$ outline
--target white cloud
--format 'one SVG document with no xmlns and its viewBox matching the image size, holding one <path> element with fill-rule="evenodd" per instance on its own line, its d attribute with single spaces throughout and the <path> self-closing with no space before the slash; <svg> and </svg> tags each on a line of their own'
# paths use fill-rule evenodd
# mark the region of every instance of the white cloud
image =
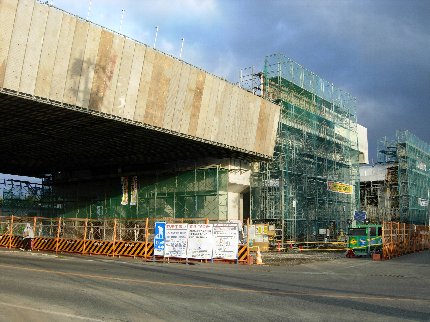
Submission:
<svg viewBox="0 0 430 322">
<path fill-rule="evenodd" d="M 180 1 L 148 1 L 146 6 L 144 6 L 144 10 L 162 16 L 168 16 L 172 15 L 176 17 L 185 16 L 198 16 L 205 15 L 203 16 L 213 15 L 218 13 L 218 6 L 216 0 L 182 0 Z"/>
</svg>

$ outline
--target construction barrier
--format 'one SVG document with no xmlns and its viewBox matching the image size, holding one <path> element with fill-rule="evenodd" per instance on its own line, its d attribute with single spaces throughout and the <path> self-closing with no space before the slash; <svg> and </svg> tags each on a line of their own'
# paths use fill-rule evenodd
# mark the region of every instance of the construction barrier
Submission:
<svg viewBox="0 0 430 322">
<path fill-rule="evenodd" d="M 154 226 L 156 221 L 163 221 L 167 223 L 209 223 L 208 219 L 204 218 L 180 219 L 167 218 L 159 219 L 150 218 L 142 219 L 96 219 L 62 218 L 22 217 L 0 217 L 0 247 L 17 248 L 22 248 L 22 234 L 27 222 L 31 225 L 35 234 L 32 245 L 34 250 L 94 255 L 139 257 L 149 260 L 154 260 Z M 245 245 L 239 245 L 237 262 L 244 263 L 249 263 L 249 247 Z"/>
<path fill-rule="evenodd" d="M 385 259 L 392 259 L 391 258 L 414 252 L 430 249 L 430 226 L 421 226 L 410 224 L 394 222 L 384 222 L 382 232 L 382 258 Z"/>
<path fill-rule="evenodd" d="M 238 254 L 238 260 L 239 262 L 248 263 L 249 259 L 249 249 L 248 245 L 239 245 Z"/>
</svg>

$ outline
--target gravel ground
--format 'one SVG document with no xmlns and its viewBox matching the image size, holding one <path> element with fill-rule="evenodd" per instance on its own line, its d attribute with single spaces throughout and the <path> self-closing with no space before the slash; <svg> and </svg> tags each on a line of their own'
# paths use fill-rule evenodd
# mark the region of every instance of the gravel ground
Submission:
<svg viewBox="0 0 430 322">
<path fill-rule="evenodd" d="M 265 265 L 276 266 L 290 266 L 319 261 L 326 261 L 338 259 L 345 257 L 345 251 L 330 251 L 332 252 L 315 251 L 309 252 L 290 251 L 286 252 L 266 252 L 262 253 L 262 260 Z"/>
</svg>

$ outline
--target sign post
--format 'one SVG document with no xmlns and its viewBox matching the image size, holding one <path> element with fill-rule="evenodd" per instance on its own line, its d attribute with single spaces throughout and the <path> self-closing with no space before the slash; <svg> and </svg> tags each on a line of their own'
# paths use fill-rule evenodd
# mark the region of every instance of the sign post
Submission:
<svg viewBox="0 0 430 322">
<path fill-rule="evenodd" d="M 164 222 L 155 222 L 154 231 L 154 252 L 153 259 L 155 262 L 155 256 L 164 256 L 165 248 L 165 241 L 166 223 Z"/>
</svg>

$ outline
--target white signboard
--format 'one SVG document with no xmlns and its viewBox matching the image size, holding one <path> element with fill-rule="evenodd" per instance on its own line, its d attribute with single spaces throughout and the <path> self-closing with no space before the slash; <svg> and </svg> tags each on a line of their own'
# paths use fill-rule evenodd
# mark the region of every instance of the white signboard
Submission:
<svg viewBox="0 0 430 322">
<path fill-rule="evenodd" d="M 249 237 L 250 239 L 254 239 L 256 234 L 256 230 L 255 225 L 249 225 Z"/>
<path fill-rule="evenodd" d="M 237 224 L 225 223 L 218 224 L 214 224 L 213 229 L 214 243 L 215 241 L 213 252 L 213 258 L 233 259 L 237 259 L 238 248 L 239 240 L 238 228 Z"/>
<path fill-rule="evenodd" d="M 187 258 L 187 250 L 188 224 L 166 224 L 165 235 L 165 241 L 164 256 L 168 257 Z"/>
<path fill-rule="evenodd" d="M 213 226 L 212 224 L 188 224 L 188 243 L 187 254 L 188 258 L 201 259 L 212 259 L 213 241 L 213 236 L 212 232 Z"/>
<path fill-rule="evenodd" d="M 429 204 L 429 200 L 427 199 L 418 198 L 418 204 L 423 207 L 427 207 Z"/>
</svg>

